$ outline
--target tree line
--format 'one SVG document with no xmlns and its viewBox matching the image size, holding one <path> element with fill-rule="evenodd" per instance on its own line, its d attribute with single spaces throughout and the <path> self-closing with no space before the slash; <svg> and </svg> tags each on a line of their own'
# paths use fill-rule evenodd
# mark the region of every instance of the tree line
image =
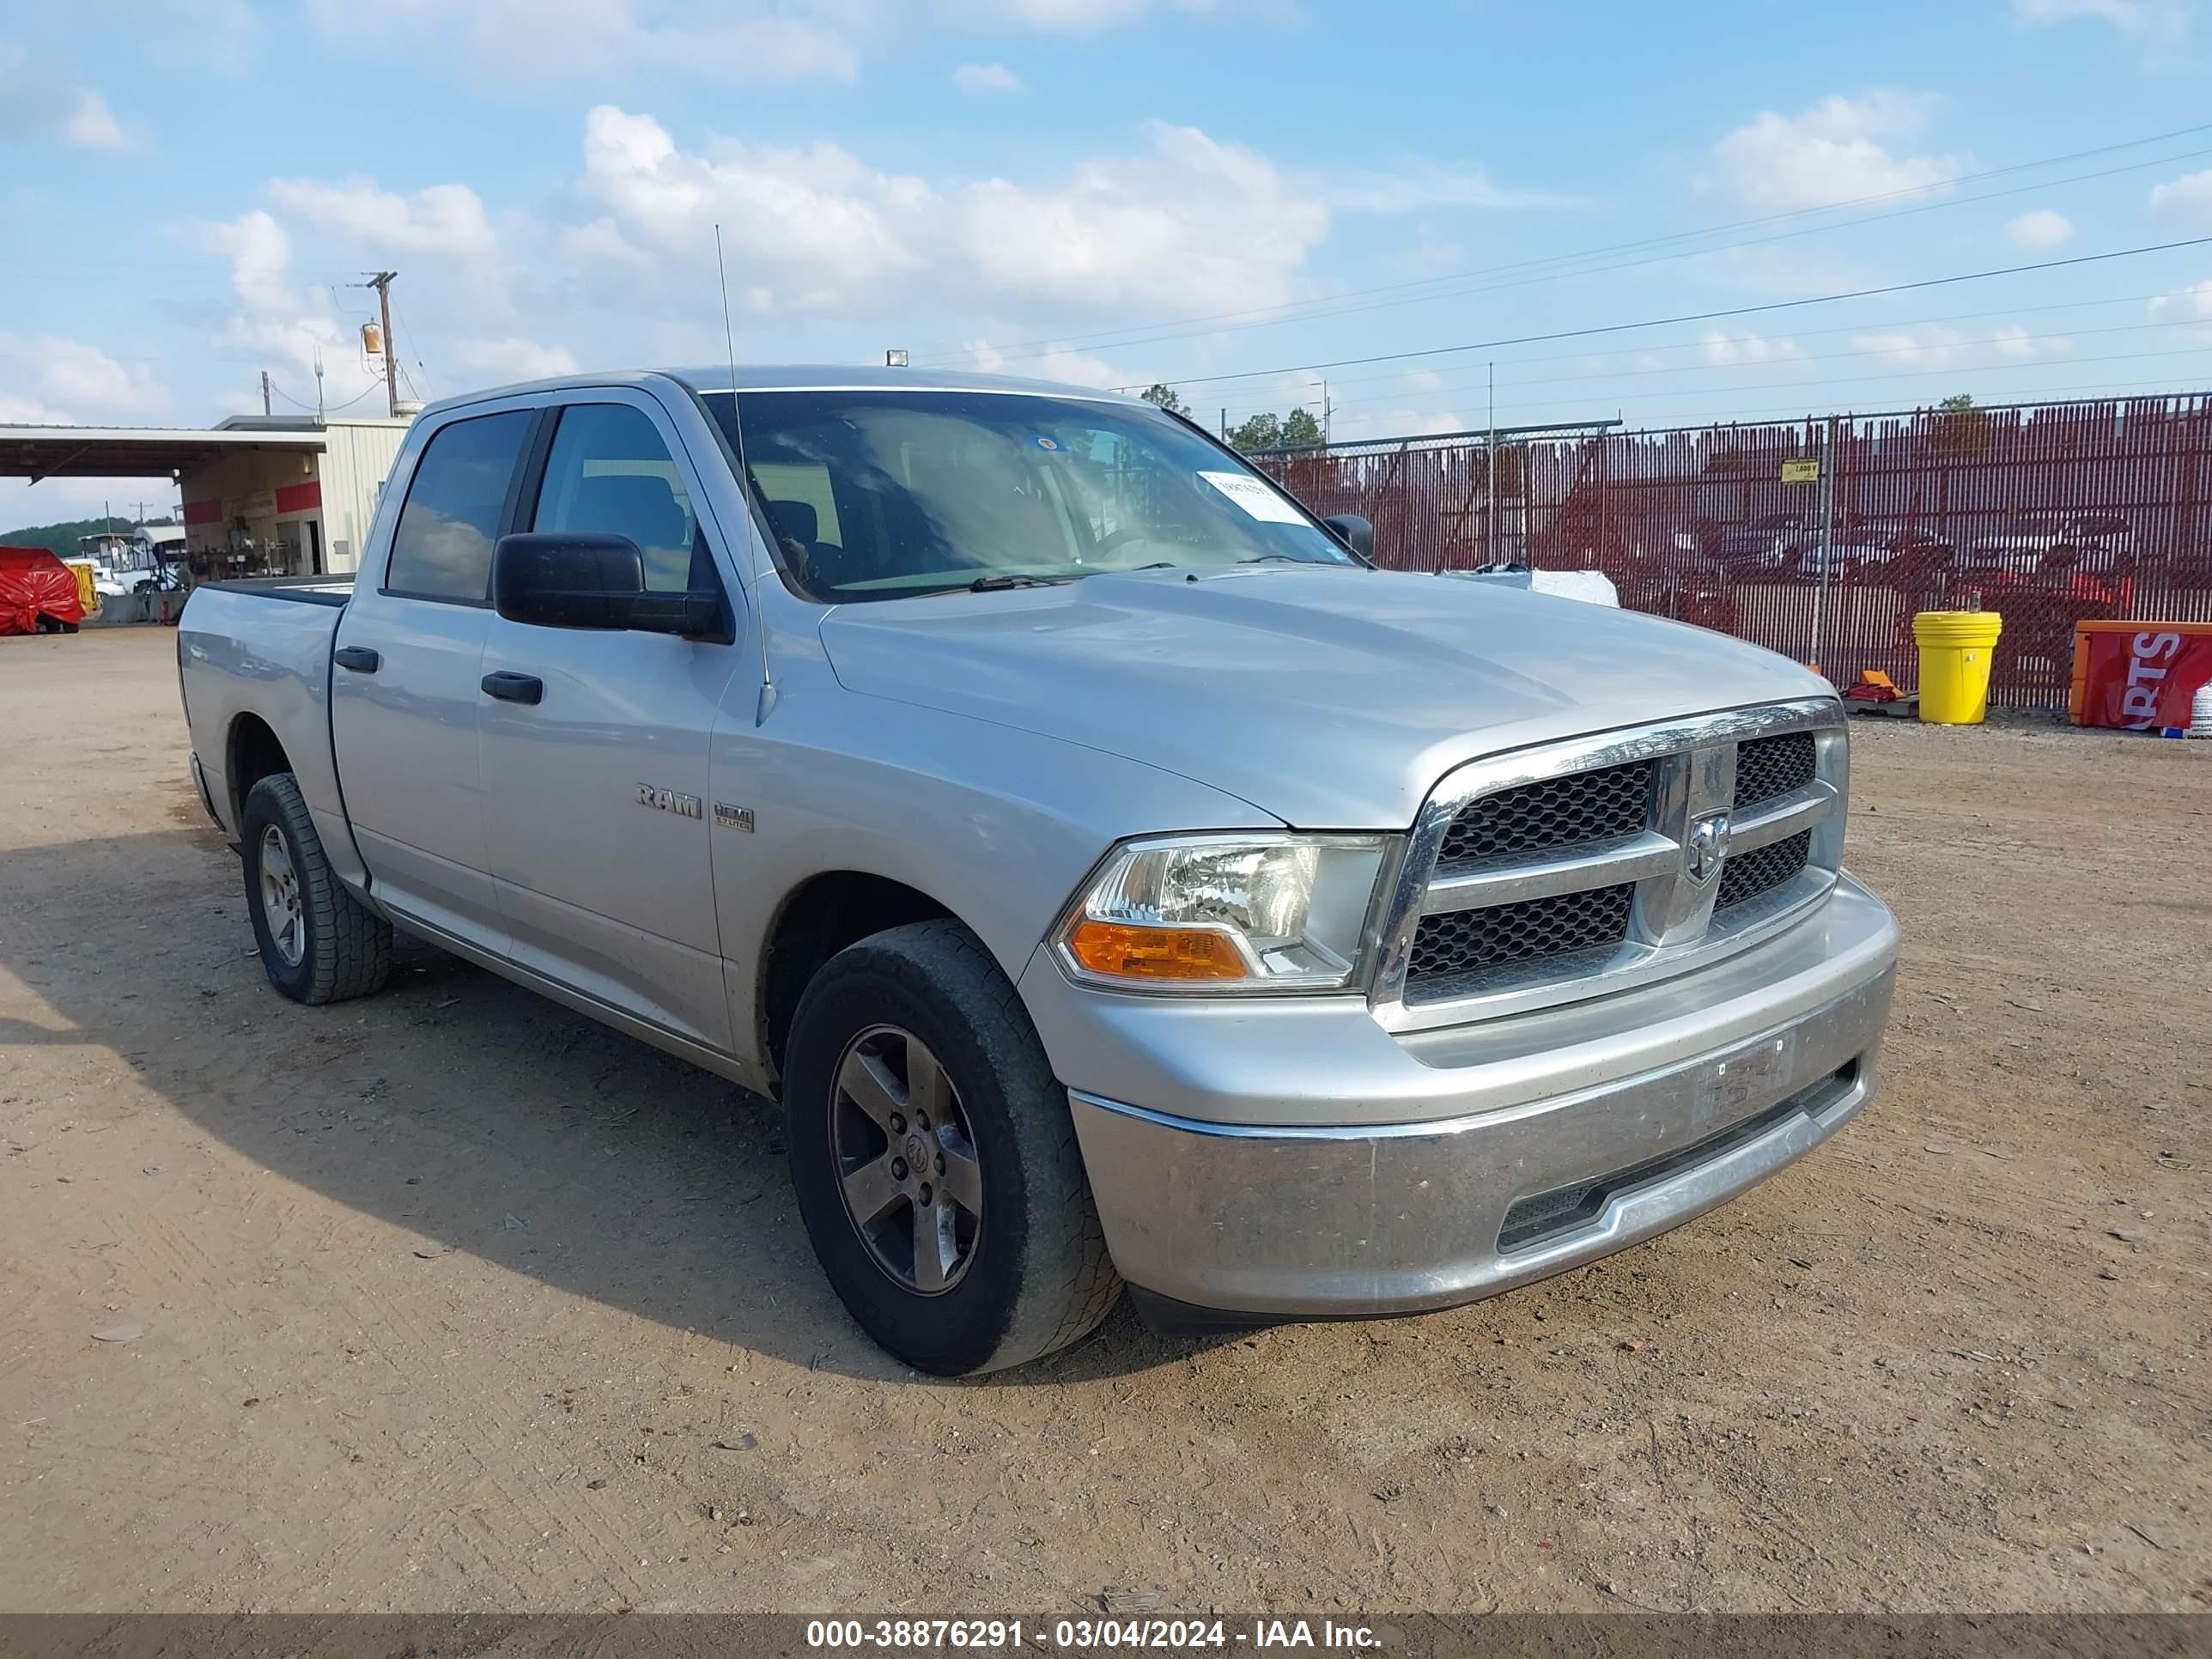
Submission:
<svg viewBox="0 0 2212 1659">
<path fill-rule="evenodd" d="M 1300 406 L 1280 416 L 1267 411 L 1258 412 L 1225 432 L 1224 440 L 1233 447 L 1243 453 L 1281 449 L 1319 447 L 1326 441 L 1322 425 L 1311 412 Z M 1158 382 L 1142 393 L 1144 399 L 1172 413 L 1188 416 L 1188 406 L 1172 387 Z"/>
<path fill-rule="evenodd" d="M 81 537 L 106 533 L 129 535 L 140 521 L 126 517 L 110 516 L 21 527 L 0 532 L 0 545 L 44 548 L 64 557 L 76 557 Z M 144 520 L 149 525 L 166 525 L 176 522 L 173 518 L 163 517 Z"/>
</svg>

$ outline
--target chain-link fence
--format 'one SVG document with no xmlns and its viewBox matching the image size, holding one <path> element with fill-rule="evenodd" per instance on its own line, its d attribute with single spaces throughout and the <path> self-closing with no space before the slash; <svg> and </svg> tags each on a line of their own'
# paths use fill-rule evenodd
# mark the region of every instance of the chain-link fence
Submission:
<svg viewBox="0 0 2212 1659">
<path fill-rule="evenodd" d="M 1630 607 L 1716 628 L 1821 665 L 1839 684 L 1871 667 L 1910 688 L 1917 678 L 1911 618 L 1919 610 L 1987 609 L 2003 613 L 1990 700 L 2002 707 L 2062 707 L 2066 703 L 2075 623 L 2084 619 L 2212 620 L 2212 393 L 2161 398 L 1906 413 L 1565 437 L 1464 434 L 1255 457 L 1318 514 L 1361 513 L 1376 524 L 1378 562 L 1394 569 L 1437 570 L 1504 560 L 1606 571 Z"/>
</svg>

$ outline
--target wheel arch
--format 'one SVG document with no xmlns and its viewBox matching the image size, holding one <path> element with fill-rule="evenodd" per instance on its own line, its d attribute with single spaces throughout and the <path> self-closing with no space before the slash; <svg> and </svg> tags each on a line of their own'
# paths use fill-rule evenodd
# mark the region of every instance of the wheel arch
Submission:
<svg viewBox="0 0 2212 1659">
<path fill-rule="evenodd" d="M 760 1049 L 770 1078 L 781 1078 L 792 1019 L 806 987 L 830 956 L 862 939 L 912 922 L 943 919 L 969 925 L 940 898 L 904 881 L 858 869 L 839 869 L 812 873 L 787 893 L 774 912 L 765 939 L 753 1005 Z"/>
<path fill-rule="evenodd" d="M 263 778 L 295 769 L 274 730 L 260 715 L 249 711 L 235 715 L 225 737 L 225 791 L 233 823 L 242 836 L 244 803 L 248 794 Z"/>
</svg>

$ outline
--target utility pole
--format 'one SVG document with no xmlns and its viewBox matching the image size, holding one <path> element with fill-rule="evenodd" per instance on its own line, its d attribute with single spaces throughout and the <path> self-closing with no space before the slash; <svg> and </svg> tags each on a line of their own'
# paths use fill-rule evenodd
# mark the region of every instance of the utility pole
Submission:
<svg viewBox="0 0 2212 1659">
<path fill-rule="evenodd" d="M 1832 414 L 1827 420 L 1823 435 L 1820 473 L 1820 514 L 1819 577 L 1814 597 L 1810 663 L 1819 672 L 1826 672 L 1824 662 L 1826 608 L 1833 556 L 1834 484 L 1837 419 Z"/>
<path fill-rule="evenodd" d="M 396 419 L 398 414 L 397 362 L 392 326 L 388 287 L 398 273 L 386 270 L 371 275 L 367 285 L 377 290 L 379 296 L 386 380 L 389 415 Z"/>
<path fill-rule="evenodd" d="M 265 369 L 261 372 L 260 377 L 264 416 L 269 416 L 272 414 L 271 398 L 271 386 L 269 373 Z"/>
<path fill-rule="evenodd" d="M 1496 473 L 1497 458 L 1497 434 L 1495 416 L 1494 361 L 1487 365 L 1488 429 L 1485 453 L 1487 501 L 1485 519 L 1485 563 L 1496 563 L 1496 520 L 1498 503 Z"/>
</svg>

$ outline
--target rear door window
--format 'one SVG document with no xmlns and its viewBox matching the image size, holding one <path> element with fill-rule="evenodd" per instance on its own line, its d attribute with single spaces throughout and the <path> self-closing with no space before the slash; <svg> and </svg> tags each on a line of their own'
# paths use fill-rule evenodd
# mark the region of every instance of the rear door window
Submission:
<svg viewBox="0 0 2212 1659">
<path fill-rule="evenodd" d="M 514 410 L 452 422 L 434 434 L 416 467 L 396 530 L 383 592 L 405 597 L 478 605 L 487 603 L 493 547 L 508 491 L 530 429 L 532 411 Z"/>
</svg>

